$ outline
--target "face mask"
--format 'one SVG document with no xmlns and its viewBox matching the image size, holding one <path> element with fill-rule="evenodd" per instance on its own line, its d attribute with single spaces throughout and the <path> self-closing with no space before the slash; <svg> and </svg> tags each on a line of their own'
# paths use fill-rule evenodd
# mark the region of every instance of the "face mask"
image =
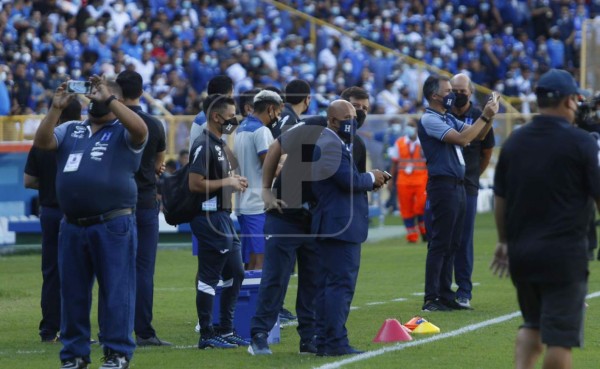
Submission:
<svg viewBox="0 0 600 369">
<path fill-rule="evenodd" d="M 456 100 L 454 104 L 455 107 L 461 108 L 465 106 L 468 102 L 469 101 L 469 97 L 465 94 L 460 93 L 456 93 L 455 96 Z"/>
<path fill-rule="evenodd" d="M 271 115 L 271 113 L 269 113 L 269 118 L 270 120 L 268 124 L 273 127 L 275 127 L 279 121 L 281 119 L 276 115 L 275 114 L 272 118 Z"/>
<path fill-rule="evenodd" d="M 357 118 L 356 117 L 357 123 L 357 128 L 361 128 L 364 123 L 366 119 L 367 114 L 366 113 L 364 110 L 356 110 Z"/>
<path fill-rule="evenodd" d="M 229 119 L 224 121 L 224 122 L 220 127 L 220 132 L 223 134 L 231 134 L 238 127 L 239 123 L 235 117 Z"/>
<path fill-rule="evenodd" d="M 111 111 L 105 104 L 101 102 L 97 102 L 92 100 L 89 105 L 88 110 L 89 115 L 96 118 L 99 118 L 103 117 L 108 114 L 112 112 Z"/>
<path fill-rule="evenodd" d="M 416 131 L 415 127 L 411 126 L 406 126 L 405 129 L 405 134 L 410 137 L 413 137 L 415 135 Z"/>
<path fill-rule="evenodd" d="M 455 101 L 456 98 L 454 93 L 452 92 L 450 92 L 450 93 L 443 97 L 443 103 L 442 101 L 443 106 L 446 110 L 450 110 L 454 105 Z"/>
<path fill-rule="evenodd" d="M 353 118 L 354 119 L 349 119 L 340 121 L 340 125 L 337 132 L 341 138 L 348 140 L 351 140 L 354 135 L 356 134 L 357 126 L 358 125 L 357 120 Z"/>
<path fill-rule="evenodd" d="M 1 72 L 0 75 L 0 81 L 5 81 L 7 77 L 7 73 L 5 72 Z"/>
<path fill-rule="evenodd" d="M 60 67 L 57 67 L 57 72 L 62 75 L 66 73 L 66 67 L 62 66 L 58 66 Z"/>
<path fill-rule="evenodd" d="M 182 25 L 184 29 L 186 29 L 190 28 L 191 24 L 191 22 L 186 20 L 182 22 Z"/>
<path fill-rule="evenodd" d="M 346 73 L 350 73 L 352 70 L 352 63 L 344 63 L 342 67 L 343 71 Z"/>
</svg>

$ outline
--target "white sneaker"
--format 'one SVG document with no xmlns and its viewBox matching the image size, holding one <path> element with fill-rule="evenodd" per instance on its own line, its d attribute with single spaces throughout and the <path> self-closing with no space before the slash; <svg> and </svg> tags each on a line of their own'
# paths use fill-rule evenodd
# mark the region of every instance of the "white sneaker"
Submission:
<svg viewBox="0 0 600 369">
<path fill-rule="evenodd" d="M 470 300 L 466 298 L 462 297 L 461 298 L 457 298 L 456 301 L 461 307 L 468 309 L 472 309 L 471 305 L 470 304 Z"/>
</svg>

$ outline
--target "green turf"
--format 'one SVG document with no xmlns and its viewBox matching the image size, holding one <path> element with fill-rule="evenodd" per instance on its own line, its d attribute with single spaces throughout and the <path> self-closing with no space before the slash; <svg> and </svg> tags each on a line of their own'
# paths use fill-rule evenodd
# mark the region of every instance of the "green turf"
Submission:
<svg viewBox="0 0 600 369">
<path fill-rule="evenodd" d="M 175 343 L 179 347 L 137 349 L 131 368 L 314 368 L 337 360 L 297 355 L 298 339 L 294 326 L 282 330 L 282 344 L 272 345 L 274 355 L 267 357 L 250 357 L 245 349 L 202 351 L 192 348 L 197 344 L 194 282 L 196 260 L 187 249 L 160 249 L 158 256 L 155 286 L 154 325 L 160 337 Z M 363 245 L 361 270 L 353 306 L 359 307 L 351 312 L 348 325 L 351 343 L 358 348 L 371 351 L 397 345 L 374 343 L 371 341 L 386 318 L 396 318 L 403 322 L 420 313 L 422 296 L 413 294 L 423 292 L 425 245 L 409 245 L 402 239 Z M 37 329 L 40 317 L 39 299 L 41 282 L 40 255 L 28 253 L 0 257 L 0 368 L 59 368 L 58 354 L 61 344 L 40 344 Z M 514 338 L 521 318 L 516 318 L 460 335 L 384 354 L 344 366 L 351 368 L 423 368 L 458 369 L 469 368 L 496 369 L 513 367 Z M 427 313 L 424 317 L 441 328 L 442 334 L 517 311 L 517 307 L 514 290 L 509 280 L 501 280 L 492 276 L 488 268 L 495 242 L 495 234 L 491 214 L 478 215 L 475 238 L 475 245 L 474 298 L 472 303 L 476 310 L 450 313 Z M 597 368 L 600 361 L 600 298 L 589 300 L 586 321 L 586 348 L 574 351 L 574 368 Z M 591 263 L 590 292 L 600 291 L 598 278 L 600 262 Z M 285 305 L 293 311 L 294 295 L 297 280 L 293 277 Z M 92 351 L 93 369 L 100 366 L 101 348 L 94 344 Z M 415 340 L 427 339 L 434 336 L 415 336 Z M 93 322 L 93 333 L 97 334 L 97 325 Z M 91 321 L 96 322 L 95 310 Z"/>
</svg>

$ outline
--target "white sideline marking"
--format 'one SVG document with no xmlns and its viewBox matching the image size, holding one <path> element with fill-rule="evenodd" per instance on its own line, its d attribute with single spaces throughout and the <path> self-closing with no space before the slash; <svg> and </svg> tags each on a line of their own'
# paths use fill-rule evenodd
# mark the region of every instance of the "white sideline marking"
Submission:
<svg viewBox="0 0 600 369">
<path fill-rule="evenodd" d="M 510 320 L 521 315 L 520 310 L 512 313 L 504 315 L 478 323 L 469 325 L 456 330 L 444 333 L 424 339 L 402 343 L 372 351 L 370 351 L 345 359 L 326 364 L 313 369 L 334 369 L 339 368 L 345 365 L 365 360 L 382 355 L 389 352 L 399 351 L 408 348 L 422 345 L 440 340 L 457 336 L 473 331 Z M 600 296 L 600 291 L 599 291 L 586 295 L 586 299 L 592 299 Z"/>
<path fill-rule="evenodd" d="M 423 292 L 416 292 L 411 294 L 414 296 L 423 296 L 426 294 Z"/>
<path fill-rule="evenodd" d="M 367 306 L 380 305 L 385 304 L 388 302 L 371 302 L 366 304 Z"/>
<path fill-rule="evenodd" d="M 393 299 L 390 301 L 395 302 L 400 302 L 408 300 L 405 298 L 395 298 L 397 299 Z"/>
</svg>

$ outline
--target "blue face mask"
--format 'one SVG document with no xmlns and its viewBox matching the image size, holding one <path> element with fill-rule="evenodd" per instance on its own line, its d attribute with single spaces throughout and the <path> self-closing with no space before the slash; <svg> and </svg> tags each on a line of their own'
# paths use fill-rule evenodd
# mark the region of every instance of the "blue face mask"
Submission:
<svg viewBox="0 0 600 369">
<path fill-rule="evenodd" d="M 455 94 L 452 92 L 450 92 L 450 93 L 443 97 L 443 107 L 447 110 L 449 110 L 454 106 L 456 98 Z"/>
<path fill-rule="evenodd" d="M 412 126 L 406 126 L 405 129 L 405 134 L 410 137 L 414 136 L 416 132 L 416 128 Z"/>
<path fill-rule="evenodd" d="M 358 126 L 357 120 L 354 118 L 350 119 L 340 121 L 340 126 L 338 129 L 338 134 L 343 138 L 347 140 L 350 140 L 356 133 Z"/>
</svg>

